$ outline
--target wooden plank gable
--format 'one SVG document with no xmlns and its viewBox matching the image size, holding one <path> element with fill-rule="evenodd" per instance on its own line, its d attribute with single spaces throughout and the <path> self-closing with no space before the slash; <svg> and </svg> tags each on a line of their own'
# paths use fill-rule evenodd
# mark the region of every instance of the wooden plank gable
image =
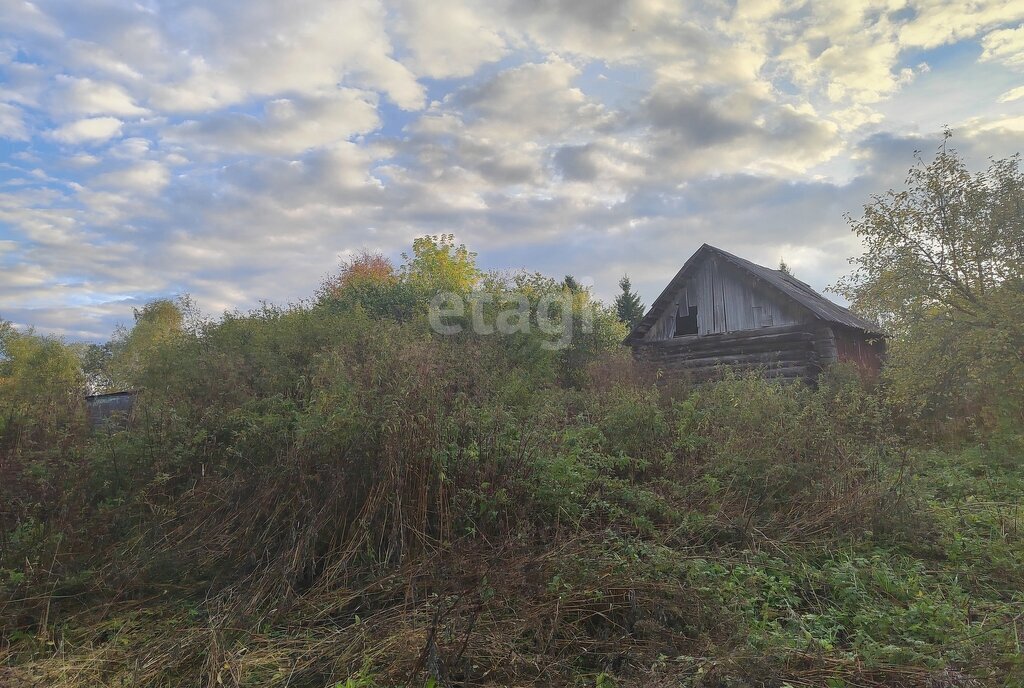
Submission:
<svg viewBox="0 0 1024 688">
<path fill-rule="evenodd" d="M 687 316 L 690 306 L 697 306 L 698 336 L 798 324 L 812 319 L 810 313 L 755 277 L 719 260 L 713 255 L 694 267 L 661 316 L 645 337 L 645 342 L 675 338 L 677 317 Z"/>
</svg>

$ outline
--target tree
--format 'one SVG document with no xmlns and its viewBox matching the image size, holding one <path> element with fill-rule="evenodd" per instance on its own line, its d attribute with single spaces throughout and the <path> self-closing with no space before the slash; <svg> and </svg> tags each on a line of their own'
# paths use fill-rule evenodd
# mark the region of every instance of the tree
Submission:
<svg viewBox="0 0 1024 688">
<path fill-rule="evenodd" d="M 972 174 L 962 157 L 950 147 L 948 130 L 935 159 L 925 164 L 919 156 L 907 176 L 905 189 L 872 197 L 861 218 L 847 218 L 864 246 L 864 253 L 851 261 L 856 270 L 834 288 L 849 299 L 855 309 L 877 319 L 892 335 L 887 373 L 896 396 L 913 408 L 940 414 L 971 412 L 991 415 L 992 410 L 1020 414 L 1024 377 L 1024 179 L 1017 156 L 991 162 L 987 170 Z"/>
<path fill-rule="evenodd" d="M 792 272 L 788 265 L 784 260 L 785 259 L 780 258 L 778 266 L 778 271 L 790 276 L 792 276 Z"/>
<path fill-rule="evenodd" d="M 344 310 L 357 306 L 370 316 L 377 318 L 390 318 L 400 321 L 408 320 L 415 311 L 415 294 L 410 285 L 401 279 L 390 259 L 379 253 L 364 251 L 342 262 L 339 274 L 328 279 L 321 287 L 318 293 L 318 302 L 323 305 Z"/>
<path fill-rule="evenodd" d="M 634 327 L 643 317 L 645 311 L 645 307 L 637 293 L 633 291 L 628 275 L 624 275 L 619 282 L 621 292 L 616 298 L 614 302 L 615 310 L 619 319 L 630 328 Z"/>
<path fill-rule="evenodd" d="M 364 250 L 358 254 L 342 262 L 340 273 L 323 285 L 322 290 L 330 295 L 332 293 L 336 294 L 350 288 L 356 288 L 364 284 L 372 284 L 391 283 L 398 280 L 392 261 L 382 254 Z"/>
<path fill-rule="evenodd" d="M 481 275 L 475 264 L 476 253 L 469 251 L 464 244 L 455 244 L 454 234 L 442 234 L 437 236 L 428 235 L 414 239 L 412 255 L 402 253 L 404 263 L 401 269 L 401 277 L 427 300 L 438 292 L 449 292 L 467 295 L 479 282 Z"/>
<path fill-rule="evenodd" d="M 40 421 L 66 414 L 77 402 L 84 388 L 84 379 L 78 357 L 73 349 L 59 338 L 39 335 L 32 330 L 20 331 L 0 320 L 0 416 L 24 414 Z"/>
<path fill-rule="evenodd" d="M 113 385 L 109 372 L 114 350 L 112 342 L 107 342 L 103 344 L 90 343 L 78 345 L 78 350 L 82 368 L 86 381 L 87 391 L 92 394 L 105 392 L 111 389 Z"/>
<path fill-rule="evenodd" d="M 134 326 L 129 330 L 123 327 L 119 328 L 111 344 L 112 352 L 110 358 L 108 375 L 111 387 L 125 389 L 139 384 L 140 377 L 160 348 L 186 333 L 187 316 L 192 312 L 191 302 L 186 296 L 176 300 L 160 299 L 150 302 L 140 309 L 134 309 Z"/>
</svg>

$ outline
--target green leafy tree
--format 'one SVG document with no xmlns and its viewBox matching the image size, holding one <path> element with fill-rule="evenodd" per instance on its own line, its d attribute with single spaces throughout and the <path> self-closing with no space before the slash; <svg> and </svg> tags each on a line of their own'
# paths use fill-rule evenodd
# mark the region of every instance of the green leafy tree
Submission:
<svg viewBox="0 0 1024 688">
<path fill-rule="evenodd" d="M 110 388 L 130 388 L 140 383 L 143 372 L 162 347 L 172 342 L 186 333 L 187 318 L 192 312 L 191 302 L 186 296 L 176 300 L 160 299 L 150 302 L 140 309 L 134 309 L 134 325 L 130 330 L 123 327 L 119 328 L 113 340 L 108 372 Z"/>
<path fill-rule="evenodd" d="M 445 291 L 460 294 L 468 294 L 479 282 L 481 274 L 476 265 L 476 253 L 469 251 L 464 244 L 455 244 L 454 234 L 442 234 L 437 236 L 429 235 L 414 239 L 412 254 L 402 253 L 404 262 L 401 268 L 401 277 L 419 293 L 428 299 L 436 293 Z"/>
<path fill-rule="evenodd" d="M 85 376 L 87 391 L 92 394 L 105 392 L 111 389 L 113 383 L 110 377 L 109 370 L 114 351 L 112 342 L 107 342 L 103 344 L 89 343 L 77 346 L 83 372 Z"/>
<path fill-rule="evenodd" d="M 627 326 L 619 319 L 615 310 L 591 298 L 589 291 L 583 290 L 572 295 L 572 338 L 568 345 L 560 351 L 560 380 L 563 384 L 580 387 L 584 385 L 587 379 L 587 367 L 602 355 L 618 351 L 621 347 L 621 342 L 628 333 Z"/>
<path fill-rule="evenodd" d="M 887 375 L 898 398 L 914 409 L 943 415 L 964 412 L 987 414 L 994 410 L 1019 414 L 1024 383 L 1024 179 L 1017 156 L 995 161 L 984 171 L 972 174 L 963 158 L 949 146 L 949 132 L 932 162 L 920 160 L 909 171 L 904 189 L 872 197 L 861 217 L 848 219 L 864 246 L 864 253 L 851 261 L 857 269 L 835 287 L 860 311 L 879 320 L 892 335 Z"/>
<path fill-rule="evenodd" d="M 790 268 L 784 259 L 780 258 L 778 266 L 778 271 L 791 276 L 793 274 Z"/>
<path fill-rule="evenodd" d="M 64 412 L 75 405 L 84 388 L 84 379 L 79 359 L 74 349 L 59 338 L 35 334 L 34 330 L 20 331 L 5 322 L 0 322 L 0 406 L 4 411 L 3 415 L 31 414 L 38 421 Z"/>
<path fill-rule="evenodd" d="M 645 306 L 641 301 L 639 296 L 632 288 L 631 282 L 628 275 L 624 275 L 619 281 L 619 285 L 621 292 L 616 298 L 614 302 L 614 307 L 619 320 L 626 324 L 630 328 L 634 327 L 643 317 L 645 310 Z"/>
</svg>

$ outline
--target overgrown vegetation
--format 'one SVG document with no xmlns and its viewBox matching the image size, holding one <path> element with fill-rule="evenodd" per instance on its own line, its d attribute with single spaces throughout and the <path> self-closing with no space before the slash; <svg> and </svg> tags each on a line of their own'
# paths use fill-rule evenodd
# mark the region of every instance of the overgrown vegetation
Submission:
<svg viewBox="0 0 1024 688">
<path fill-rule="evenodd" d="M 307 304 L 201 320 L 182 302 L 149 306 L 108 346 L 79 351 L 51 338 L 0 328 L 0 685 L 79 686 L 265 686 L 354 687 L 494 685 L 685 686 L 926 686 L 1019 685 L 1024 679 L 1020 647 L 1024 598 L 1024 542 L 1020 531 L 1021 431 L 1011 420 L 986 426 L 959 424 L 957 442 L 919 431 L 922 415 L 891 395 L 894 383 L 865 384 L 856 371 L 837 366 L 812 387 L 727 375 L 717 384 L 665 387 L 620 348 L 624 324 L 575 282 L 528 274 L 480 274 L 473 254 L 449 237 L 427 237 L 397 269 L 381 255 L 357 255 Z M 90 430 L 80 400 L 84 388 L 119 384 L 140 390 L 131 422 Z M 426 307 L 439 292 L 463 295 L 473 306 L 444 320 L 458 333 L 438 335 Z M 557 330 L 523 325 L 543 321 L 558 302 L 565 326 Z M 475 320 L 504 320 L 504 336 L 479 334 Z"/>
</svg>

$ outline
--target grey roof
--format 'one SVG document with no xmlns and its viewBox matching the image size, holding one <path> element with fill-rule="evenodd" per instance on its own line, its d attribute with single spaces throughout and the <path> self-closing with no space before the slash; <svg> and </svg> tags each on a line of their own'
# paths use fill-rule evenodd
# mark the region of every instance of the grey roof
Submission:
<svg viewBox="0 0 1024 688">
<path fill-rule="evenodd" d="M 629 342 L 641 339 L 656 322 L 664 308 L 670 305 L 673 296 L 683 285 L 690 270 L 708 255 L 719 256 L 736 267 L 751 274 L 807 309 L 816 317 L 824 321 L 878 335 L 885 335 L 878 325 L 829 300 L 805 283 L 786 273 L 756 264 L 718 248 L 705 243 L 690 257 L 672 280 L 654 302 L 644 317 L 632 330 L 625 341 Z"/>
</svg>

